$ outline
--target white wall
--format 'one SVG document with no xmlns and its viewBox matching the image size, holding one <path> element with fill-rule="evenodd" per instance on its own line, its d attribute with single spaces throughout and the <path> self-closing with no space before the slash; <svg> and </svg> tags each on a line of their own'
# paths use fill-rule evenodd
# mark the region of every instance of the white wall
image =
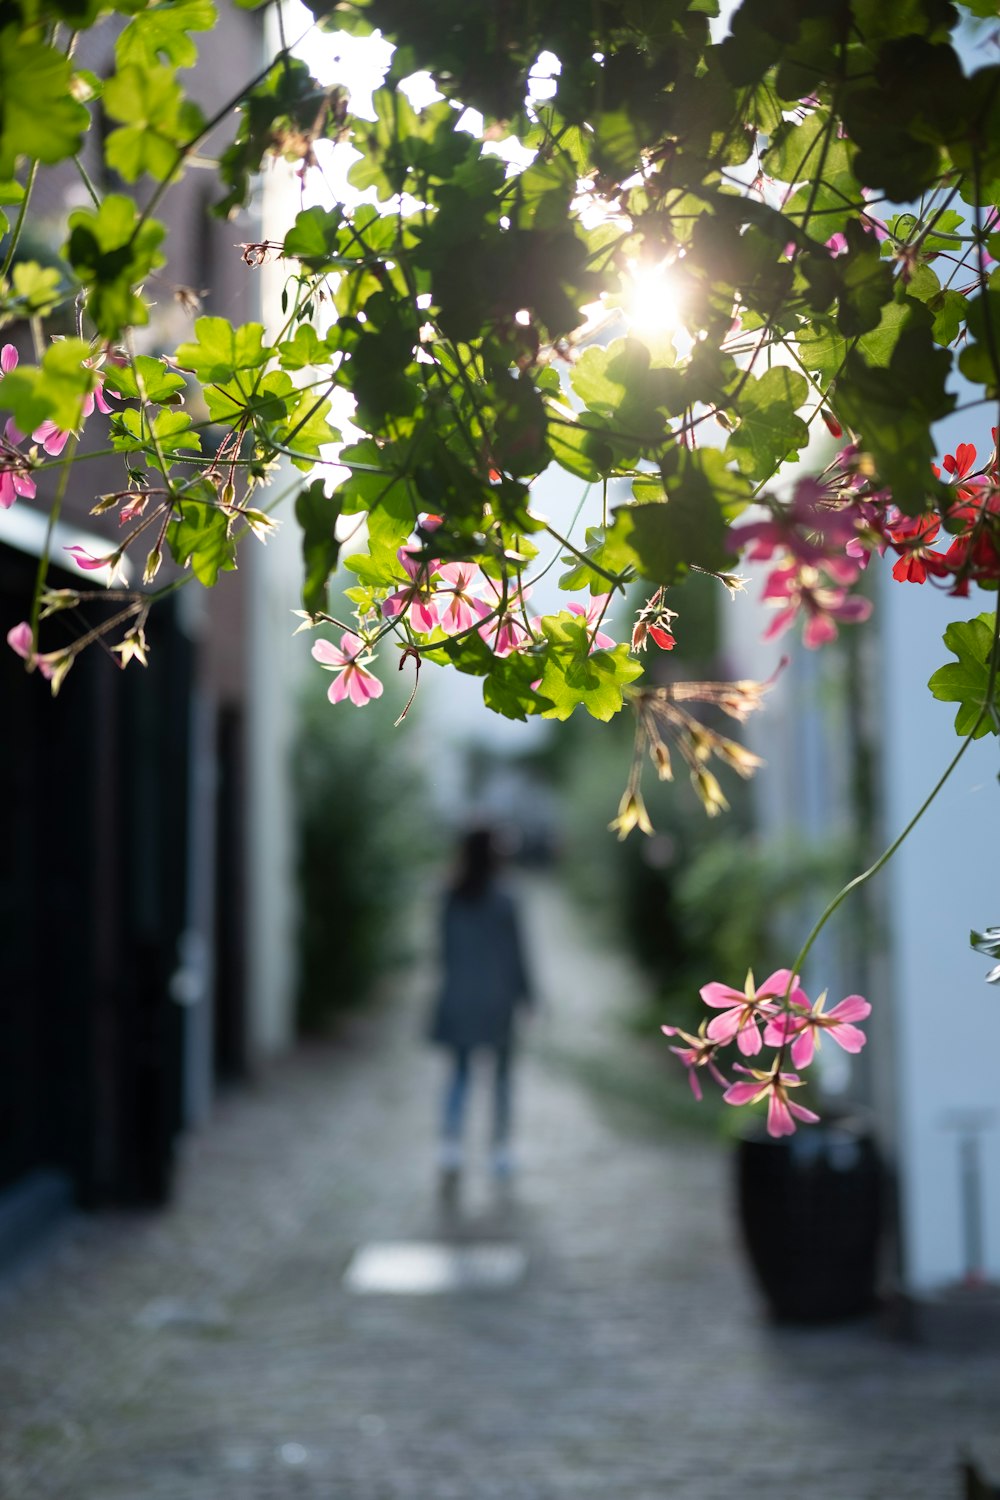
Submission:
<svg viewBox="0 0 1000 1500">
<path fill-rule="evenodd" d="M 891 909 L 890 962 L 893 977 L 898 1093 L 897 1119 L 906 1289 L 918 1294 L 959 1278 L 964 1271 L 959 1156 L 955 1119 L 971 1111 L 992 1112 L 992 1126 L 982 1133 L 981 1152 L 986 1271 L 1000 1279 L 1000 1113 L 998 1095 L 998 1059 L 1000 1055 L 1000 994 L 983 982 L 990 962 L 968 948 L 969 928 L 996 924 L 999 916 L 997 837 L 1000 827 L 996 741 L 990 736 L 970 747 L 945 789 L 885 872 Z M 930 586 L 892 586 L 890 580 L 879 602 L 884 647 L 885 738 L 883 762 L 883 797 L 890 837 L 904 827 L 960 745 L 953 729 L 954 707 L 932 700 L 925 686 L 932 672 L 951 658 L 939 639 L 949 619 L 971 619 L 988 601 L 928 597 Z"/>
</svg>

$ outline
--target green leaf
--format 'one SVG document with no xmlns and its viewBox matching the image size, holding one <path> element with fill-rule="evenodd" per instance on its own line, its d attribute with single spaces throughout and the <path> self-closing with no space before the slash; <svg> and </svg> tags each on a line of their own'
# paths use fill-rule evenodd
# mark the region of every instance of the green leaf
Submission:
<svg viewBox="0 0 1000 1500">
<path fill-rule="evenodd" d="M 630 576 L 630 570 L 635 566 L 635 556 L 627 541 L 614 528 L 592 527 L 585 531 L 584 558 L 592 561 L 597 567 L 590 567 L 587 561 L 577 559 L 571 554 L 564 554 L 563 561 L 572 565 L 569 571 L 559 576 L 560 589 L 572 591 L 588 589 L 596 593 L 606 592 L 613 582 L 606 575 L 610 573 L 623 580 Z"/>
<path fill-rule="evenodd" d="M 154 405 L 172 402 L 185 388 L 184 376 L 168 368 L 162 360 L 147 355 L 137 355 L 132 366 L 108 366 L 105 375 L 105 388 L 125 399 L 140 400 L 144 391 L 146 400 Z"/>
<path fill-rule="evenodd" d="M 208 500 L 184 499 L 179 504 L 180 518 L 170 522 L 167 531 L 167 541 L 175 561 L 181 566 L 189 565 L 195 577 L 206 587 L 214 587 L 220 571 L 235 570 L 235 545 L 229 535 L 229 521 L 224 512 Z"/>
<path fill-rule="evenodd" d="M 339 239 L 338 232 L 343 222 L 343 212 L 338 206 L 330 210 L 315 205 L 298 213 L 293 226 L 286 234 L 283 246 L 283 255 L 287 258 L 297 258 L 310 270 L 317 271 L 332 265 L 350 265 L 350 261 L 337 254 Z"/>
<path fill-rule="evenodd" d="M 81 423 L 83 397 L 95 388 L 96 378 L 94 371 L 82 363 L 90 354 L 90 346 L 86 341 L 73 338 L 54 343 L 45 352 L 39 367 L 19 365 L 0 381 L 0 408 L 11 412 L 18 427 L 27 434 L 48 418 L 63 431 L 75 431 Z"/>
<path fill-rule="evenodd" d="M 293 338 L 282 342 L 277 346 L 278 354 L 282 368 L 288 370 L 297 370 L 326 364 L 331 356 L 329 346 L 321 340 L 311 324 L 301 324 L 296 330 Z"/>
<path fill-rule="evenodd" d="M 837 314 L 838 329 L 848 338 L 860 336 L 879 327 L 883 308 L 893 301 L 894 282 L 890 266 L 880 258 L 879 244 L 875 237 L 865 232 L 857 222 L 849 221 L 845 230 L 849 248 L 846 256 L 837 260 L 834 265 L 842 281 Z"/>
<path fill-rule="evenodd" d="M 162 410 L 156 414 L 151 427 L 140 410 L 127 409 L 113 417 L 111 433 L 112 446 L 119 452 L 145 451 L 150 465 L 159 468 L 158 448 L 165 458 L 186 451 L 201 451 L 200 435 L 191 430 L 192 422 L 189 414 L 173 410 Z"/>
<path fill-rule="evenodd" d="M 172 69 L 129 64 L 106 82 L 103 97 L 104 107 L 109 117 L 126 123 L 109 134 L 104 151 L 108 164 L 127 181 L 134 182 L 145 172 L 160 181 L 169 176 L 177 165 L 180 146 L 197 134 L 202 122 L 200 111 L 186 99 Z"/>
<path fill-rule="evenodd" d="M 971 733 L 976 740 L 991 732 L 996 733 L 995 715 L 1000 714 L 1000 698 L 995 681 L 991 709 L 975 727 L 989 696 L 989 664 L 992 653 L 996 621 L 992 614 L 983 613 L 971 621 L 951 623 L 944 632 L 944 645 L 959 659 L 935 671 L 928 683 L 932 695 L 940 701 L 960 704 L 955 721 L 955 732 L 963 738 Z"/>
<path fill-rule="evenodd" d="M 194 31 L 209 31 L 216 25 L 217 13 L 212 0 L 168 0 L 138 12 L 121 33 L 116 44 L 116 59 L 119 67 L 133 63 L 151 68 L 162 60 L 177 68 L 192 67 L 197 59 L 197 46 L 187 33 Z"/>
<path fill-rule="evenodd" d="M 101 335 L 109 339 L 118 338 L 126 327 L 146 325 L 149 317 L 146 302 L 132 290 L 150 271 L 165 263 L 159 247 L 165 233 L 164 225 L 152 218 L 140 223 L 134 201 L 119 194 L 108 194 L 98 210 L 80 209 L 69 215 L 70 234 L 64 253 L 81 281 L 89 290 L 86 309 Z"/>
<path fill-rule="evenodd" d="M 483 696 L 485 705 L 493 711 L 513 720 L 526 721 L 529 717 L 544 713 L 554 706 L 541 689 L 532 687 L 540 675 L 539 657 L 531 653 L 516 652 L 502 659 L 490 654 L 491 660 L 483 682 Z"/>
<path fill-rule="evenodd" d="M 850 171 L 850 148 L 847 142 L 837 138 L 837 123 L 826 110 L 816 110 L 799 124 L 785 120 L 776 129 L 763 159 L 763 168 L 768 175 L 788 184 L 817 179 L 829 181 Z"/>
<path fill-rule="evenodd" d="M 294 466 L 306 472 L 313 467 L 324 446 L 332 445 L 340 440 L 340 433 L 326 421 L 331 408 L 330 402 L 311 391 L 303 392 L 289 412 L 269 434 L 274 441 L 294 450 L 298 456 L 290 459 Z"/>
<path fill-rule="evenodd" d="M 50 266 L 43 266 L 33 261 L 16 261 L 11 272 L 14 294 L 22 305 L 23 312 L 30 316 L 45 317 L 53 311 L 62 298 L 62 276 L 58 269 Z"/>
<path fill-rule="evenodd" d="M 742 472 L 755 481 L 767 480 L 785 460 L 798 452 L 808 442 L 808 428 L 796 411 L 808 398 L 808 382 L 800 373 L 783 366 L 775 366 L 756 380 L 750 377 L 737 405 L 741 424 L 729 439 L 726 452 L 736 460 Z"/>
<path fill-rule="evenodd" d="M 328 497 L 323 480 L 316 479 L 301 491 L 295 502 L 295 515 L 302 532 L 302 549 L 304 568 L 302 596 L 303 606 L 310 614 L 325 613 L 328 609 L 328 581 L 337 565 L 340 547 L 334 531 L 340 510 L 338 494 Z"/>
<path fill-rule="evenodd" d="M 181 367 L 192 371 L 202 384 L 226 383 L 239 371 L 262 368 L 275 352 L 274 347 L 264 346 L 264 326 L 254 322 L 236 328 L 224 318 L 204 316 L 195 321 L 196 342 L 181 343 L 174 356 Z"/>
<path fill-rule="evenodd" d="M 34 159 L 47 164 L 54 164 L 78 153 L 89 124 L 89 111 L 71 95 L 72 64 L 61 51 L 25 36 L 17 24 L 0 29 L 0 181 L 13 178 L 18 158 Z"/>
<path fill-rule="evenodd" d="M 925 506 L 932 479 L 930 466 L 937 450 L 930 426 L 948 414 L 956 405 L 956 396 L 946 388 L 952 366 L 948 351 L 936 347 L 932 338 L 930 314 L 919 303 L 910 302 L 907 320 L 887 368 L 871 368 L 856 352 L 849 355 L 836 391 L 836 413 L 859 434 L 860 443 L 873 455 L 881 483 L 891 489 L 894 502 L 908 514 L 918 514 Z"/>
<path fill-rule="evenodd" d="M 606 722 L 619 712 L 623 704 L 623 688 L 642 674 L 642 665 L 628 655 L 628 645 L 622 644 L 611 650 L 591 651 L 590 635 L 586 621 L 575 615 L 566 612 L 541 619 L 540 628 L 548 643 L 539 692 L 551 701 L 552 707 L 543 710 L 543 717 L 565 720 L 582 704 L 592 717 Z"/>
<path fill-rule="evenodd" d="M 1000 307 L 1000 289 L 991 287 L 968 302 L 967 325 L 971 342 L 963 350 L 959 359 L 959 368 L 969 381 L 985 386 L 987 395 L 996 395 L 1000 389 Z"/>
<path fill-rule="evenodd" d="M 289 376 L 283 371 L 272 371 L 263 375 L 258 371 L 245 370 L 238 373 L 233 380 L 206 386 L 203 394 L 210 418 L 214 421 L 228 425 L 250 421 L 274 425 L 282 422 L 287 416 L 298 394 Z"/>
<path fill-rule="evenodd" d="M 4 181 L 0 180 L 0 205 L 7 206 L 14 204 L 20 204 L 24 196 L 24 187 L 14 179 Z M 9 217 L 0 209 L 0 236 L 6 233 L 9 226 Z"/>
<path fill-rule="evenodd" d="M 592 430 L 600 421 L 585 413 L 579 419 L 572 410 L 558 402 L 546 403 L 548 417 L 547 440 L 554 461 L 568 472 L 592 483 L 613 470 L 615 459 L 612 448 L 599 432 Z"/>
</svg>

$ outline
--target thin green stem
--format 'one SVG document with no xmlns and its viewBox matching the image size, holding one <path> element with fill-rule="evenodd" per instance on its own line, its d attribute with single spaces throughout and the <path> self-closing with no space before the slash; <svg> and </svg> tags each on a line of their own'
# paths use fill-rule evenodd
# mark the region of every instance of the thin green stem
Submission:
<svg viewBox="0 0 1000 1500">
<path fill-rule="evenodd" d="M 29 172 L 19 210 L 11 235 L 11 240 L 3 264 L 0 268 L 0 279 L 6 277 L 12 265 L 21 234 L 40 163 L 37 159 L 32 162 Z"/>
<path fill-rule="evenodd" d="M 69 440 L 67 462 L 60 477 L 49 515 L 45 538 L 37 568 L 29 621 L 32 633 L 33 649 L 37 651 L 39 612 L 42 593 L 44 589 L 49 565 L 52 540 L 59 517 L 72 470 L 72 459 L 79 442 L 79 436 L 73 435 Z"/>
<path fill-rule="evenodd" d="M 841 888 L 828 904 L 810 931 L 791 968 L 792 975 L 798 975 L 819 934 L 850 893 L 866 883 L 888 863 L 930 807 L 959 764 L 978 732 L 985 718 L 992 715 L 1000 656 L 1000 610 L 996 616 L 985 700 L 973 726 L 928 795 L 900 833 L 871 865 Z"/>
<path fill-rule="evenodd" d="M 101 198 L 79 155 L 75 154 L 72 160 L 96 209 L 101 209 Z"/>
</svg>

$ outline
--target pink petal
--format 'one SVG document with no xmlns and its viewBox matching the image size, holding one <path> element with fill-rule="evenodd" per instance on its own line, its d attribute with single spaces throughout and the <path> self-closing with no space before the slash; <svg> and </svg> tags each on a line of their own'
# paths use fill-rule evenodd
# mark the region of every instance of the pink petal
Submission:
<svg viewBox="0 0 1000 1500">
<path fill-rule="evenodd" d="M 344 700 L 347 695 L 348 688 L 347 677 L 348 673 L 346 669 L 333 678 L 327 691 L 327 695 L 330 702 L 335 704 Z"/>
<path fill-rule="evenodd" d="M 797 1068 L 801 1068 L 809 1066 L 813 1060 L 815 1049 L 814 1028 L 807 1024 L 805 1028 L 792 1044 L 791 1057 L 793 1065 Z"/>
<path fill-rule="evenodd" d="M 809 1004 L 802 992 L 798 987 L 798 976 L 793 975 L 789 969 L 783 968 L 773 972 L 763 983 L 756 986 L 756 994 L 760 997 L 765 996 L 783 1000 L 788 993 L 790 998 L 797 996 L 801 997 L 797 1003 Z"/>
<path fill-rule="evenodd" d="M 872 1008 L 869 1002 L 860 995 L 849 995 L 839 1002 L 832 1010 L 827 1013 L 827 1019 L 842 1022 L 865 1020 L 871 1013 Z"/>
<path fill-rule="evenodd" d="M 97 570 L 112 565 L 113 557 L 99 558 L 95 557 L 79 544 L 63 548 L 71 554 L 79 567 L 85 570 Z"/>
<path fill-rule="evenodd" d="M 827 615 L 812 615 L 807 619 L 803 632 L 803 644 L 809 649 L 816 649 L 835 640 L 838 634 L 836 626 L 832 618 Z"/>
<path fill-rule="evenodd" d="M 31 655 L 33 644 L 33 637 L 30 624 L 25 621 L 16 625 L 9 630 L 6 637 L 7 643 L 12 650 L 22 658 L 27 659 Z M 5 350 L 13 347 L 8 345 Z"/>
<path fill-rule="evenodd" d="M 736 1040 L 739 1051 L 746 1056 L 756 1056 L 762 1049 L 762 1042 L 757 1022 L 751 1021 L 740 1028 L 737 1033 Z"/>
<path fill-rule="evenodd" d="M 781 634 L 793 624 L 799 608 L 797 603 L 779 612 L 770 622 L 763 634 L 763 640 L 770 640 Z"/>
<path fill-rule="evenodd" d="M 830 1036 L 847 1052 L 853 1054 L 859 1053 L 866 1043 L 867 1037 L 858 1027 L 844 1023 L 840 1023 L 828 1028 Z"/>
<path fill-rule="evenodd" d="M 362 706 L 372 699 L 380 697 L 383 691 L 383 683 L 363 668 L 353 664 L 344 675 L 349 679 L 348 692 L 351 701 L 358 706 Z"/>
<path fill-rule="evenodd" d="M 767 1127 L 768 1133 L 774 1137 L 781 1137 L 795 1133 L 795 1126 L 790 1107 L 776 1092 L 772 1092 L 768 1104 Z"/>
<path fill-rule="evenodd" d="M 689 1066 L 688 1071 L 688 1078 L 692 1093 L 697 1101 L 701 1103 L 703 1096 L 700 1081 L 694 1068 Z"/>
<path fill-rule="evenodd" d="M 742 1105 L 750 1103 L 761 1097 L 767 1089 L 768 1085 L 755 1081 L 753 1082 L 737 1082 L 729 1086 L 723 1096 L 724 1101 L 733 1105 Z"/>
<path fill-rule="evenodd" d="M 797 1118 L 805 1123 L 818 1123 L 820 1116 L 813 1111 L 793 1101 L 789 1100 L 787 1106 L 788 1110 Z"/>
<path fill-rule="evenodd" d="M 381 604 L 381 612 L 384 618 L 393 619 L 400 615 L 404 610 L 412 597 L 409 589 L 398 591 L 388 596 Z"/>
<path fill-rule="evenodd" d="M 743 991 L 738 991 L 719 982 L 710 982 L 699 990 L 700 996 L 707 1005 L 717 1008 L 726 1008 L 736 1005 L 741 1005 L 745 1003 L 747 997 Z"/>
<path fill-rule="evenodd" d="M 710 1040 L 725 1044 L 731 1042 L 738 1032 L 740 1025 L 740 1014 L 737 1008 L 731 1008 L 723 1014 L 712 1019 L 707 1028 L 706 1035 Z"/>
<path fill-rule="evenodd" d="M 411 622 L 418 631 L 425 633 L 430 633 L 438 626 L 438 612 L 435 604 L 428 602 L 414 601 L 411 610 Z"/>
<path fill-rule="evenodd" d="M 13 370 L 17 366 L 19 357 L 18 352 L 14 345 L 7 343 L 0 350 L 0 374 L 5 375 Z"/>
<path fill-rule="evenodd" d="M 332 668 L 340 669 L 348 665 L 350 659 L 341 650 L 325 639 L 316 639 L 311 649 L 311 654 L 314 659 L 323 665 Z"/>
<path fill-rule="evenodd" d="M 866 598 L 858 596 L 851 596 L 835 606 L 832 612 L 841 620 L 850 623 L 863 622 L 869 618 L 873 609 L 872 601 Z"/>
<path fill-rule="evenodd" d="M 58 428 L 51 420 L 47 419 L 32 433 L 32 439 L 40 444 L 45 452 L 54 457 L 59 455 L 65 447 L 71 434 Z"/>
</svg>

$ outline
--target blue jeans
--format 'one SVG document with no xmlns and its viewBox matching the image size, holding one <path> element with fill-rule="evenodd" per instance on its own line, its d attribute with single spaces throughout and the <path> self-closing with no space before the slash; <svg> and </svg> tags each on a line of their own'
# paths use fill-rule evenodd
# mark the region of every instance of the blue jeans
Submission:
<svg viewBox="0 0 1000 1500">
<path fill-rule="evenodd" d="M 443 1135 L 446 1140 L 458 1142 L 462 1136 L 470 1083 L 472 1056 L 469 1048 L 456 1048 L 453 1052 L 453 1069 L 445 1091 L 442 1122 Z M 505 1047 L 493 1050 L 493 1147 L 504 1147 L 509 1139 L 511 1119 L 511 1048 Z"/>
</svg>

